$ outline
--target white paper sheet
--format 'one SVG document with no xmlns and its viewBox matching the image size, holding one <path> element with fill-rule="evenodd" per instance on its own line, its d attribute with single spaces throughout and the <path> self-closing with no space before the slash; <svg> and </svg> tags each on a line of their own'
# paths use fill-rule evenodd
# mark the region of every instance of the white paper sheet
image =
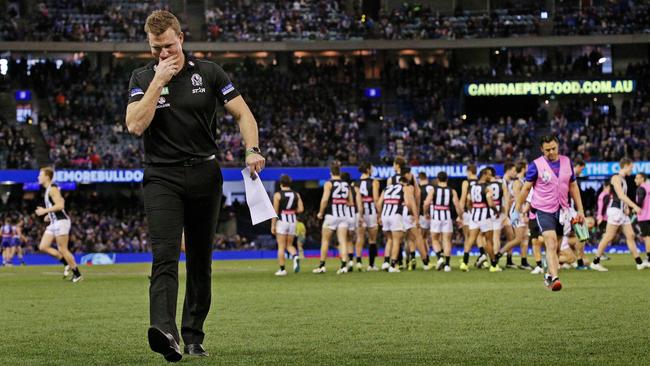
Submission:
<svg viewBox="0 0 650 366">
<path fill-rule="evenodd" d="M 246 201 L 249 207 L 252 223 L 254 225 L 265 221 L 277 216 L 270 200 L 259 176 L 255 180 L 251 179 L 251 175 L 248 167 L 241 171 L 244 181 L 246 197 Z"/>
</svg>

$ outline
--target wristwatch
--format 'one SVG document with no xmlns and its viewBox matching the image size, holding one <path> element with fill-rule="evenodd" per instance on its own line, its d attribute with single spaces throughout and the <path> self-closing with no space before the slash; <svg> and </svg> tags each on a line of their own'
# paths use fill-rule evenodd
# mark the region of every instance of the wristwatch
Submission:
<svg viewBox="0 0 650 366">
<path fill-rule="evenodd" d="M 248 155 L 256 154 L 261 156 L 262 155 L 261 151 L 258 146 L 257 148 L 256 146 L 254 147 L 253 147 L 246 149 L 245 154 L 246 157 L 250 156 Z"/>
</svg>

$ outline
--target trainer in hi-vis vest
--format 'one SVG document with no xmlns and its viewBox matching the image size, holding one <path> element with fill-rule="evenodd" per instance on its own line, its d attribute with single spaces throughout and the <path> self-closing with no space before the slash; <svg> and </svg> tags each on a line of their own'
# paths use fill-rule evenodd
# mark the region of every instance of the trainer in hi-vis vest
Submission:
<svg viewBox="0 0 650 366">
<path fill-rule="evenodd" d="M 528 165 L 528 169 L 525 178 L 525 182 L 515 204 L 515 216 L 518 216 L 522 206 L 531 189 L 534 187 L 535 193 L 532 198 L 531 211 L 536 215 L 535 219 L 538 227 L 544 238 L 546 249 L 548 272 L 545 276 L 545 285 L 554 291 L 559 291 L 562 287 L 558 277 L 559 271 L 559 260 L 557 252 L 559 239 L 563 234 L 563 224 L 569 220 L 584 222 L 584 211 L 572 164 L 569 158 L 559 154 L 559 140 L 554 136 L 543 136 L 541 142 L 541 150 L 543 154 Z M 570 217 L 569 193 L 574 201 L 577 210 L 574 217 Z"/>
</svg>

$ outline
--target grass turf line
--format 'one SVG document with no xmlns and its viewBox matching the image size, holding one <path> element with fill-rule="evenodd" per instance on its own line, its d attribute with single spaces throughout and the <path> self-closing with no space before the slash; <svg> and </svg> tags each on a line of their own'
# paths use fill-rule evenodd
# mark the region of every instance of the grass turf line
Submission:
<svg viewBox="0 0 650 366">
<path fill-rule="evenodd" d="M 223 261 L 214 263 L 213 305 L 205 326 L 207 336 L 204 345 L 211 355 L 208 359 L 184 358 L 181 364 L 204 365 L 447 365 L 470 364 L 492 365 L 605 364 L 609 365 L 650 364 L 648 321 L 650 270 L 637 271 L 629 255 L 620 255 L 603 264 L 611 269 L 609 273 L 563 271 L 560 276 L 565 288 L 560 293 L 552 293 L 543 287 L 542 278 L 524 271 L 510 270 L 494 274 L 481 269 L 461 274 L 454 257 L 453 272 L 356 273 L 339 276 L 334 275 L 338 261 L 329 259 L 328 273 L 323 275 L 308 273 L 318 264 L 314 259 L 303 263 L 303 273 L 277 279 L 272 273 L 277 269 L 274 261 Z M 163 359 L 149 350 L 146 338 L 148 323 L 148 264 L 87 267 L 83 268 L 85 281 L 74 285 L 60 278 L 61 266 L 0 268 L 0 298 L 1 319 L 0 365 L 159 365 Z M 178 305 L 179 321 L 182 300 L 180 296 Z"/>
</svg>

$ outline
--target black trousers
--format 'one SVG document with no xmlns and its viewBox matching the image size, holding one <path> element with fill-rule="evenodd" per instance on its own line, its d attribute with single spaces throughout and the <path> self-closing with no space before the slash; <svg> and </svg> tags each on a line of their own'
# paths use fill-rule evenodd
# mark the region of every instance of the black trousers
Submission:
<svg viewBox="0 0 650 366">
<path fill-rule="evenodd" d="M 181 343 L 175 319 L 176 315 L 178 288 L 178 265 L 180 253 L 181 234 L 185 231 L 186 267 L 187 271 L 186 288 L 183 310 L 181 332 L 185 344 L 202 343 L 204 338 L 203 325 L 211 304 L 211 274 L 212 250 L 221 202 L 223 178 L 218 164 L 215 159 L 192 166 L 149 166 L 145 168 L 143 185 L 145 210 L 148 221 L 149 233 L 153 254 L 153 260 L 149 293 L 150 297 L 150 324 L 170 333 Z"/>
</svg>

